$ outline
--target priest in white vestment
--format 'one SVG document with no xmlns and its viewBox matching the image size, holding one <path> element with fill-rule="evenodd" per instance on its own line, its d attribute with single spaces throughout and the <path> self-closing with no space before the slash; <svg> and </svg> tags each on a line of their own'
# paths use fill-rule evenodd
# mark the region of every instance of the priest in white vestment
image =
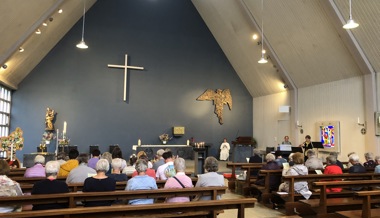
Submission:
<svg viewBox="0 0 380 218">
<path fill-rule="evenodd" d="M 230 148 L 230 144 L 228 143 L 226 138 L 224 138 L 223 142 L 220 147 L 220 160 L 224 160 L 224 161 L 228 159 L 229 155 Z"/>
</svg>

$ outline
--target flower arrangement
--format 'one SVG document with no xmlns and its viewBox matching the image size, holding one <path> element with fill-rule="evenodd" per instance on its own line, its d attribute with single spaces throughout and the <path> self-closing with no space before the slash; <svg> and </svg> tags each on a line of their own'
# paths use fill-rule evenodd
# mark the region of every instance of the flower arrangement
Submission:
<svg viewBox="0 0 380 218">
<path fill-rule="evenodd" d="M 170 137 L 169 134 L 165 133 L 161 135 L 160 134 L 159 138 L 162 142 L 166 142 L 172 139 L 171 135 Z"/>
<path fill-rule="evenodd" d="M 12 144 L 14 148 L 16 150 L 22 150 L 22 149 L 24 145 L 23 130 L 22 132 L 21 128 L 17 127 L 8 137 L 1 137 L 0 140 L 0 145 L 1 143 L 2 150 L 8 150 L 8 149 Z"/>
<path fill-rule="evenodd" d="M 55 139 L 56 138 L 53 132 L 49 132 L 45 131 L 42 136 L 42 141 L 45 145 L 46 142 L 50 142 L 50 141 Z"/>
</svg>

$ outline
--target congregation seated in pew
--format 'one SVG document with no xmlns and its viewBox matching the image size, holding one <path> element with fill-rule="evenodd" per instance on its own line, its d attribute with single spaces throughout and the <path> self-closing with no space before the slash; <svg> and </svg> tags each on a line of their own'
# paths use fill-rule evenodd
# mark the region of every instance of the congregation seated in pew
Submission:
<svg viewBox="0 0 380 218">
<path fill-rule="evenodd" d="M 88 154 L 86 153 L 82 153 L 77 157 L 78 163 L 79 165 L 70 171 L 66 179 L 66 183 L 68 184 L 73 183 L 82 183 L 84 182 L 86 178 L 96 175 L 96 171 L 92 168 L 87 166 L 88 160 Z"/>
<path fill-rule="evenodd" d="M 117 181 L 126 181 L 128 180 L 128 176 L 126 174 L 122 173 L 122 159 L 120 158 L 114 158 L 112 161 L 111 165 L 112 167 L 112 173 L 107 175 L 110 176 L 108 177 L 115 179 Z"/>
<path fill-rule="evenodd" d="M 116 187 L 116 183 L 115 179 L 108 177 L 105 173 L 109 171 L 109 162 L 105 159 L 101 159 L 97 162 L 96 166 L 96 170 L 97 174 L 96 175 L 92 177 L 88 177 L 84 182 L 83 188 L 82 192 L 98 192 L 115 191 Z M 91 201 L 83 203 L 85 207 L 100 206 L 109 206 L 111 205 L 113 201 Z"/>
<path fill-rule="evenodd" d="M 46 177 L 44 163 L 45 165 L 45 157 L 42 155 L 36 155 L 34 159 L 34 166 L 31 167 L 26 169 L 25 172 L 24 177 L 28 178 L 35 177 Z"/>
<path fill-rule="evenodd" d="M 23 194 L 19 184 L 8 177 L 9 171 L 10 173 L 10 168 L 8 164 L 5 160 L 1 159 L 0 162 L 0 197 L 17 196 L 22 196 Z M 22 210 L 20 206 L 15 205 L 13 206 L 1 206 L 0 209 L 0 213 L 8 213 Z"/>
<path fill-rule="evenodd" d="M 308 170 L 304 164 L 304 158 L 302 153 L 297 152 L 292 156 L 294 164 L 293 166 L 292 166 L 288 169 L 284 168 L 283 171 L 282 175 L 308 175 Z M 294 188 L 295 192 L 300 194 L 306 199 L 307 199 L 311 196 L 311 192 L 309 191 L 308 184 L 306 181 L 299 181 L 294 183 Z M 289 182 L 285 182 L 280 184 L 279 189 L 280 192 L 289 192 Z"/>
<path fill-rule="evenodd" d="M 305 167 L 306 166 L 308 170 L 322 170 L 323 168 L 323 164 L 322 160 L 317 157 L 315 151 L 312 149 L 310 149 L 306 151 L 307 159 L 305 163 Z"/>
<path fill-rule="evenodd" d="M 156 189 L 158 188 L 156 182 L 156 180 L 146 174 L 146 170 L 148 169 L 148 165 L 146 161 L 143 159 L 138 159 L 136 163 L 136 170 L 138 173 L 138 175 L 128 180 L 125 190 L 147 190 Z M 129 200 L 129 204 L 133 205 L 144 204 L 152 204 L 154 203 L 154 199 L 136 199 L 132 200 Z"/>
<path fill-rule="evenodd" d="M 204 174 L 199 174 L 198 176 L 198 180 L 195 186 L 196 187 L 219 186 L 224 186 L 224 176 L 217 173 L 218 169 L 218 162 L 216 158 L 211 156 L 210 156 L 205 159 L 204 168 L 206 173 Z M 202 200 L 211 200 L 211 196 L 200 196 L 202 197 L 197 197 L 197 199 Z M 218 200 L 222 197 L 221 196 L 217 196 L 217 200 Z"/>
<path fill-rule="evenodd" d="M 144 160 L 148 163 L 148 167 L 145 173 L 147 175 L 155 179 L 156 179 L 156 172 L 153 168 L 149 168 L 149 161 L 147 156 L 143 154 L 141 155 L 140 155 L 138 159 L 140 159 Z M 132 177 L 134 177 L 138 175 L 138 172 L 136 170 L 132 173 Z"/>
<path fill-rule="evenodd" d="M 164 189 L 192 188 L 193 184 L 191 178 L 186 175 L 185 173 L 186 167 L 185 160 L 182 158 L 176 158 L 174 161 L 174 167 L 176 171 L 176 175 L 174 177 L 168 178 L 168 179 L 165 184 Z M 167 203 L 180 202 L 186 202 L 190 201 L 190 197 L 175 197 L 171 198 L 167 198 L 166 201 Z"/>
<path fill-rule="evenodd" d="M 69 160 L 65 163 L 60 165 L 60 169 L 58 173 L 58 176 L 63 177 L 67 177 L 70 172 L 70 171 L 79 165 L 78 160 L 75 158 L 77 158 L 79 154 L 78 150 L 74 149 L 71 149 L 69 152 Z"/>
<path fill-rule="evenodd" d="M 175 172 L 173 160 L 173 155 L 171 151 L 167 151 L 163 153 L 163 157 L 165 162 L 166 163 L 160 166 L 159 166 L 156 172 L 156 176 L 157 180 L 167 180 L 168 177 L 171 177 L 175 175 Z"/>
<path fill-rule="evenodd" d="M 336 164 L 337 162 L 336 158 L 334 155 L 330 155 L 326 157 L 326 164 L 327 164 L 324 170 L 324 174 L 343 174 L 342 169 Z M 335 188 L 326 189 L 326 192 L 341 192 L 342 190 L 342 188 L 334 187 Z"/>
<path fill-rule="evenodd" d="M 57 176 L 60 169 L 60 165 L 58 161 L 50 161 L 48 162 L 47 162 L 45 167 L 46 175 L 46 179 L 39 181 L 35 183 L 31 192 L 32 195 L 37 194 L 50 194 L 63 193 L 67 193 L 69 192 L 68 185 L 63 181 L 57 180 Z M 50 204 L 43 204 L 33 205 L 33 210 L 58 209 L 61 208 L 67 208 L 68 206 L 67 204 L 63 203 L 52 203 Z"/>
</svg>

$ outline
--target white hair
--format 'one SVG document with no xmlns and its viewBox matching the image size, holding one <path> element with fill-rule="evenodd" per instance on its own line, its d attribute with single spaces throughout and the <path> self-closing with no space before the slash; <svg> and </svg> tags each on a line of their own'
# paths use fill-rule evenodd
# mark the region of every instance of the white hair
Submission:
<svg viewBox="0 0 380 218">
<path fill-rule="evenodd" d="M 45 162 L 45 157 L 41 155 L 36 155 L 34 159 L 34 163 L 37 164 L 37 163 L 44 164 Z"/>
<path fill-rule="evenodd" d="M 113 160 L 112 158 L 112 162 L 111 165 L 113 169 L 121 169 L 122 167 L 122 159 L 118 158 L 114 158 Z"/>
<path fill-rule="evenodd" d="M 97 162 L 96 167 L 96 171 L 101 171 L 108 172 L 110 167 L 108 160 L 104 159 L 101 159 Z"/>
<path fill-rule="evenodd" d="M 45 170 L 46 174 L 50 174 L 54 175 L 58 174 L 60 167 L 60 163 L 57 161 L 48 161 L 45 166 Z"/>
<path fill-rule="evenodd" d="M 349 159 L 350 161 L 359 162 L 359 156 L 356 154 L 351 154 L 349 157 Z"/>
<path fill-rule="evenodd" d="M 268 153 L 265 158 L 267 162 L 274 161 L 276 159 L 274 154 L 270 153 Z"/>
<path fill-rule="evenodd" d="M 174 165 L 176 172 L 184 172 L 186 170 L 186 166 L 185 161 L 184 159 L 179 157 L 180 158 L 176 158 L 174 161 Z"/>
</svg>

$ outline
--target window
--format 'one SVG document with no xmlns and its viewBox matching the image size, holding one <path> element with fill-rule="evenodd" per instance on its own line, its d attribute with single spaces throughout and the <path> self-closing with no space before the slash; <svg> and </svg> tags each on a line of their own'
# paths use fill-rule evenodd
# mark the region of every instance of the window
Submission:
<svg viewBox="0 0 380 218">
<path fill-rule="evenodd" d="M 11 90 L 8 89 L 0 85 L 0 136 L 8 136 L 9 134 L 10 119 L 11 99 Z"/>
</svg>

